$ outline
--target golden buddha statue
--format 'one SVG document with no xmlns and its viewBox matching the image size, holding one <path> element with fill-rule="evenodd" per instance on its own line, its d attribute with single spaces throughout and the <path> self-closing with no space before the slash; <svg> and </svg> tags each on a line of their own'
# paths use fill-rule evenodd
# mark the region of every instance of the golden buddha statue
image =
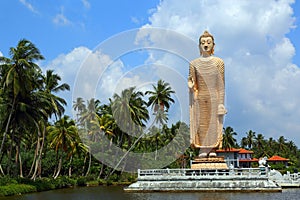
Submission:
<svg viewBox="0 0 300 200">
<path fill-rule="evenodd" d="M 224 116 L 227 112 L 224 105 L 225 88 L 224 73 L 224 64 L 223 59 L 213 56 L 215 43 L 214 42 L 214 38 L 207 30 L 200 36 L 199 41 L 200 57 L 190 62 L 189 69 L 188 85 L 190 96 L 190 135 L 191 145 L 196 148 L 200 148 L 199 157 L 211 156 L 215 156 L 214 150 L 222 147 L 223 125 L 223 120 Z"/>
</svg>

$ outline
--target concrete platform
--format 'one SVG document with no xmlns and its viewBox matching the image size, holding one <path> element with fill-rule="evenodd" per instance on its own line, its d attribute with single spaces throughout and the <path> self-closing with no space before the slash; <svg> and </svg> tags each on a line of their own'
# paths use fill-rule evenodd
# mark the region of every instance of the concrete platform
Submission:
<svg viewBox="0 0 300 200">
<path fill-rule="evenodd" d="M 137 182 L 130 185 L 123 189 L 127 192 L 195 192 L 199 191 L 206 192 L 222 191 L 251 192 L 281 192 L 282 188 L 277 184 L 266 176 L 259 174 L 259 169 L 254 171 L 253 169 L 246 170 L 208 170 L 176 169 L 166 169 L 162 170 L 140 170 Z"/>
</svg>

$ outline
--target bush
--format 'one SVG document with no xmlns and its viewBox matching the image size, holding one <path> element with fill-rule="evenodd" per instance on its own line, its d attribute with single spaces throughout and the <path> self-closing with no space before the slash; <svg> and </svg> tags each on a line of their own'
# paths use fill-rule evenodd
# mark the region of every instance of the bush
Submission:
<svg viewBox="0 0 300 200">
<path fill-rule="evenodd" d="M 113 174 L 108 177 L 107 181 L 113 182 L 117 182 L 119 179 L 119 178 L 118 174 Z"/>
<path fill-rule="evenodd" d="M 271 168 L 272 169 L 281 170 L 285 170 L 286 168 L 286 166 L 282 163 L 278 163 L 276 164 L 270 164 Z"/>
<path fill-rule="evenodd" d="M 36 192 L 37 191 L 35 187 L 31 185 L 19 184 L 9 184 L 11 185 L 0 186 L 0 196 L 9 196 L 19 194 L 32 192 Z"/>
<path fill-rule="evenodd" d="M 32 185 L 36 187 L 37 191 L 45 191 L 49 190 L 56 189 L 64 188 L 76 185 L 76 181 L 66 176 L 61 176 L 56 179 L 50 178 L 39 178 L 35 180 L 33 180 L 26 178 L 22 178 L 18 179 L 18 182 L 22 184 Z"/>
<path fill-rule="evenodd" d="M 48 178 L 39 178 L 41 179 L 37 179 L 30 184 L 36 186 L 37 190 L 37 191 L 41 192 L 39 191 L 45 191 L 52 190 L 56 188 L 54 184 L 52 183 L 52 179 Z"/>
<path fill-rule="evenodd" d="M 131 182 L 135 182 L 137 177 L 137 175 L 132 173 L 127 173 L 125 172 L 121 174 L 119 180 L 119 182 L 125 182 L 123 183 L 127 182 L 125 183 Z"/>
<path fill-rule="evenodd" d="M 55 188 L 64 188 L 76 185 L 76 181 L 75 180 L 70 178 L 66 176 L 61 176 L 56 179 L 52 179 L 52 181 L 51 181 L 55 186 Z"/>
<path fill-rule="evenodd" d="M 77 185 L 80 186 L 86 186 L 87 184 L 87 178 L 85 177 L 79 177 L 77 180 Z"/>
<path fill-rule="evenodd" d="M 18 181 L 18 183 L 22 184 L 31 185 L 36 187 L 37 191 L 45 191 L 55 189 L 55 185 L 52 182 L 50 178 L 41 178 L 34 180 L 27 178 L 19 178 Z"/>
<path fill-rule="evenodd" d="M 89 181 L 85 184 L 88 186 L 98 186 L 99 185 L 99 181 L 95 180 L 91 181 Z"/>
<path fill-rule="evenodd" d="M 18 182 L 14 179 L 8 176 L 3 176 L 5 177 L 0 177 L 0 186 L 3 186 L 11 184 L 17 184 Z"/>
</svg>

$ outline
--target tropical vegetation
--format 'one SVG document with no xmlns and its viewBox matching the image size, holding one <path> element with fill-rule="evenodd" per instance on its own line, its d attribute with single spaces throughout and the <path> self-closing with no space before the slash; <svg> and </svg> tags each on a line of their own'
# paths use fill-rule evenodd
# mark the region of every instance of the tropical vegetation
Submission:
<svg viewBox="0 0 300 200">
<path fill-rule="evenodd" d="M 139 91 L 134 87 L 127 88 L 118 94 L 114 94 L 105 104 L 94 98 L 90 99 L 77 98 L 73 103 L 73 108 L 76 114 L 75 120 L 65 114 L 66 101 L 61 94 L 70 90 L 70 86 L 62 82 L 61 77 L 52 70 L 43 71 L 37 63 L 44 59 L 38 48 L 30 41 L 22 38 L 15 47 L 10 48 L 9 57 L 0 56 L 0 195 L 7 195 L 12 194 L 12 188 L 19 187 L 14 191 L 27 192 L 66 187 L 72 185 L 85 185 L 89 182 L 110 184 L 114 182 L 131 182 L 135 180 L 135 173 L 129 173 L 125 171 L 129 165 L 127 158 L 128 152 L 141 153 L 147 161 L 147 153 L 154 152 L 154 160 L 160 162 L 160 150 L 172 142 L 174 146 L 167 156 L 179 158 L 165 167 L 170 168 L 189 167 L 190 160 L 198 154 L 197 150 L 189 147 L 185 152 L 178 153 L 177 150 L 189 143 L 189 128 L 186 123 L 179 121 L 173 124 L 169 123 L 169 112 L 172 105 L 175 101 L 172 96 L 175 92 L 167 82 L 160 80 L 153 84 L 151 90 L 144 92 Z M 290 166 L 300 169 L 300 151 L 294 143 L 281 136 L 276 140 L 272 138 L 266 138 L 261 134 L 257 134 L 250 129 L 238 144 L 236 137 L 237 133 L 231 127 L 225 127 L 223 135 L 223 148 L 245 148 L 254 151 L 257 158 L 265 156 L 279 155 L 290 159 Z M 113 167 L 101 161 L 97 156 L 106 154 L 114 158 L 113 145 L 126 152 L 117 166 Z M 100 150 L 95 153 L 95 147 Z"/>
</svg>

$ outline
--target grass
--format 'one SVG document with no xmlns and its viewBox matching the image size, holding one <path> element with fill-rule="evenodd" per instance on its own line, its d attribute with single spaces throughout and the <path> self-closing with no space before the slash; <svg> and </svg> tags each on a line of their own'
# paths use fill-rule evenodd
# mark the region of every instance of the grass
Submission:
<svg viewBox="0 0 300 200">
<path fill-rule="evenodd" d="M 71 178 L 67 176 L 61 176 L 56 179 L 50 178 L 40 178 L 35 180 L 35 181 L 28 178 L 16 178 L 16 179 L 5 176 L 6 177 L 0 177 L 0 196 L 9 196 L 27 193 L 36 192 L 46 191 L 51 190 L 76 186 L 91 186 L 108 185 L 106 186 L 113 185 L 127 185 L 131 184 L 134 179 L 135 181 L 135 176 L 129 176 L 123 177 L 119 180 L 114 176 L 110 179 L 106 180 L 102 179 L 93 180 L 89 177 L 83 177 Z"/>
<path fill-rule="evenodd" d="M 36 187 L 32 185 L 20 184 L 8 184 L 10 185 L 0 186 L 0 196 L 9 196 L 18 194 L 22 194 L 26 193 L 35 192 L 37 191 Z"/>
</svg>

